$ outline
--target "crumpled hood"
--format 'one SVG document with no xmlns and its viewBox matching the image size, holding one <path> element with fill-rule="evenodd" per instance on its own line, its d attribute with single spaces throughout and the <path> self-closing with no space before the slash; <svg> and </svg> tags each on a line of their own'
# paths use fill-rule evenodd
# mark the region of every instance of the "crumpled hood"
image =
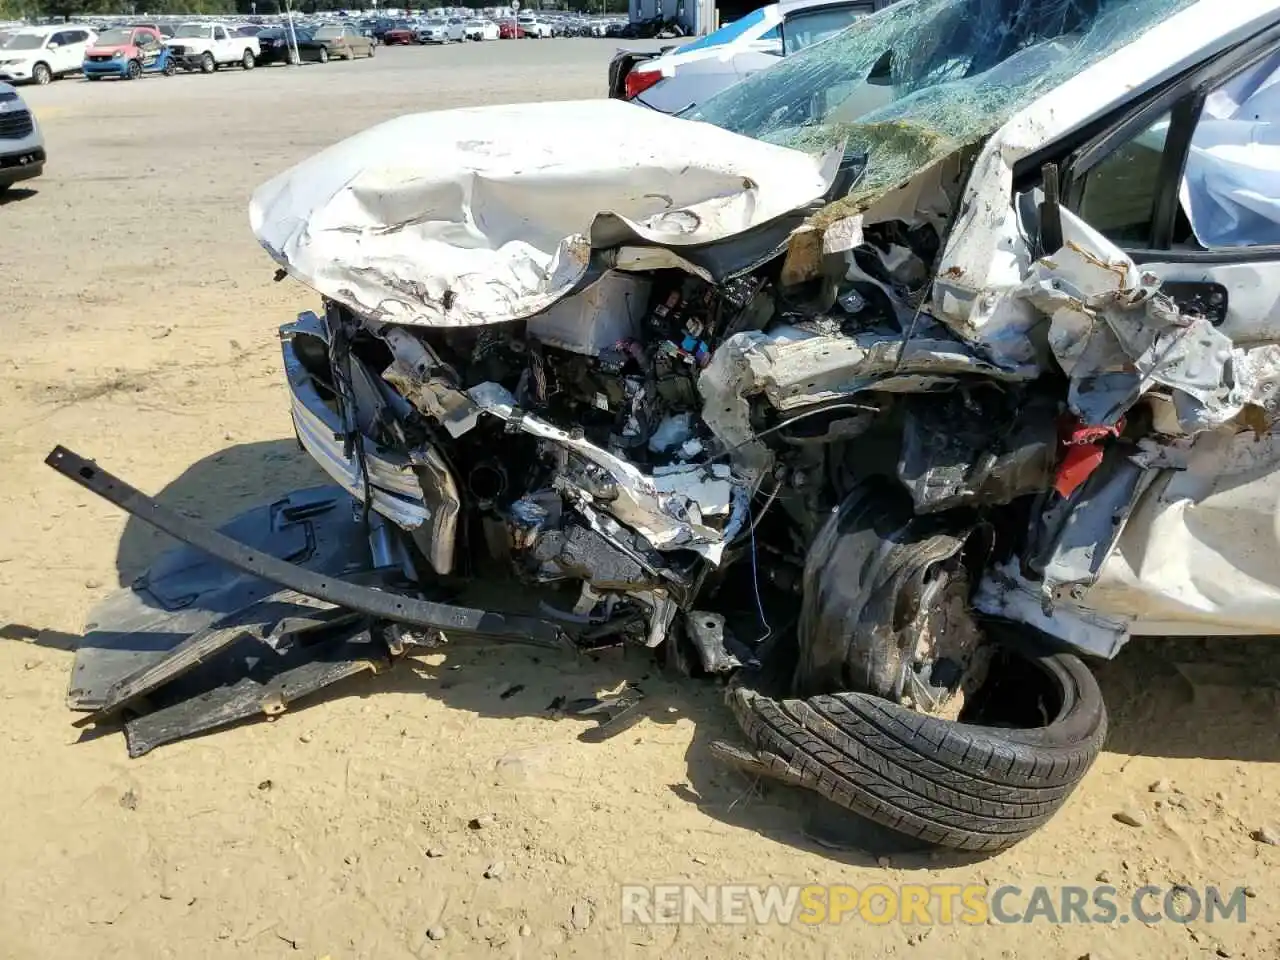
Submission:
<svg viewBox="0 0 1280 960">
<path fill-rule="evenodd" d="M 500 322 L 534 315 L 568 293 L 585 274 L 591 249 L 632 241 L 677 247 L 707 243 L 735 235 L 821 197 L 835 172 L 839 151 L 824 160 L 727 132 L 707 124 L 684 121 L 613 99 L 460 109 L 399 117 L 339 143 L 270 180 L 254 193 L 250 207 L 251 226 L 261 243 L 292 275 L 361 314 L 403 324 L 462 326 Z"/>
</svg>

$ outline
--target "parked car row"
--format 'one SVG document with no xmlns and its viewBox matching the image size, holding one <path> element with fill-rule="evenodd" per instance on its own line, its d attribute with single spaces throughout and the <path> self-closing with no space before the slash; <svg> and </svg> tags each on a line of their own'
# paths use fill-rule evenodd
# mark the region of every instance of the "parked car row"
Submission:
<svg viewBox="0 0 1280 960">
<path fill-rule="evenodd" d="M 538 39 L 567 36 L 604 36 L 604 26 L 602 21 L 588 21 L 584 18 L 552 18 L 539 14 L 522 14 L 516 18 L 452 17 L 401 18 L 393 20 L 377 21 L 371 33 L 374 40 L 387 45 L 444 43 L 506 39 Z"/>
<path fill-rule="evenodd" d="M 262 65 L 297 61 L 321 61 L 375 56 L 375 41 L 349 23 L 323 23 L 311 25 L 234 25 L 212 22 L 190 22 L 171 27 L 166 33 L 156 24 L 138 24 L 110 27 L 99 32 L 88 26 L 69 24 L 52 27 L 24 27 L 10 33 L 0 42 L 0 82 L 47 84 L 60 77 L 80 72 L 89 82 L 111 77 L 130 80 L 155 73 L 171 76 L 180 70 L 213 74 L 220 67 L 235 66 L 247 70 Z"/>
</svg>

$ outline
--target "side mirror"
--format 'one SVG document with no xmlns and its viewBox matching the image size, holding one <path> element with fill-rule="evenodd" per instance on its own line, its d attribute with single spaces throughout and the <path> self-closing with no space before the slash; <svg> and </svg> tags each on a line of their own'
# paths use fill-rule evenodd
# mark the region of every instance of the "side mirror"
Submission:
<svg viewBox="0 0 1280 960">
<path fill-rule="evenodd" d="M 50 41 L 47 45 L 47 49 L 59 49 L 62 45 L 61 43 L 54 41 Z"/>
</svg>

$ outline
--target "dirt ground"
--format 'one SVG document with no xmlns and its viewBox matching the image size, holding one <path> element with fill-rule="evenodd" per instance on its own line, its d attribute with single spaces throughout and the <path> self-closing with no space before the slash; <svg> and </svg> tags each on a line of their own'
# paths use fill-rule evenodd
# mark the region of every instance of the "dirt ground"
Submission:
<svg viewBox="0 0 1280 960">
<path fill-rule="evenodd" d="M 118 734 L 80 742 L 63 701 L 73 645 L 92 603 L 131 580 L 163 546 L 160 539 L 41 465 L 53 443 L 64 443 L 174 505 L 213 522 L 321 477 L 293 443 L 274 330 L 315 299 L 293 282 L 278 283 L 247 227 L 247 196 L 266 177 L 351 132 L 407 111 L 516 100 L 600 96 L 612 41 L 571 40 L 384 50 L 372 61 L 91 84 L 75 80 L 24 91 L 45 129 L 51 161 L 46 175 L 0 204 L 0 396 L 5 438 L 0 450 L 0 739 L 6 785 L 0 792 L 0 957 L 289 957 L 324 958 L 627 957 L 1280 957 L 1280 849 L 1250 837 L 1280 819 L 1276 695 L 1251 659 L 1259 645 L 1238 645 L 1179 669 L 1148 642 L 1099 669 L 1113 717 L 1109 748 L 1058 818 L 1022 845 L 985 861 L 917 854 L 889 859 L 830 849 L 812 840 L 814 807 L 794 791 L 753 783 L 708 758 L 707 744 L 735 732 L 714 688 L 666 684 L 639 655 L 580 659 L 462 647 L 344 687 L 321 703 L 129 760 Z M 838 926 L 623 926 L 620 883 L 960 883 L 1094 885 L 1100 875 L 1124 893 L 1142 885 L 1251 885 L 1247 923 L 951 926 L 927 930 L 849 920 Z M 653 708 L 641 725 L 601 745 L 578 740 L 588 723 L 549 716 L 552 699 L 587 695 L 625 680 L 640 683 Z M 1137 828 L 1113 819 L 1125 809 L 1139 813 Z M 1163 777 L 1177 793 L 1147 789 Z"/>
</svg>

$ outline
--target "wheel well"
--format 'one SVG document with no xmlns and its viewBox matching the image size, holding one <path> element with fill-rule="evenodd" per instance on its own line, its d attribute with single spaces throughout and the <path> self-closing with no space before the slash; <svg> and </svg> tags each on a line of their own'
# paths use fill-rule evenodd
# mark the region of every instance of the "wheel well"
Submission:
<svg viewBox="0 0 1280 960">
<path fill-rule="evenodd" d="M 33 66 L 32 70 L 33 74 L 37 68 L 42 66 L 46 68 L 52 74 L 52 70 L 51 65 L 44 61 L 37 61 Z"/>
</svg>

